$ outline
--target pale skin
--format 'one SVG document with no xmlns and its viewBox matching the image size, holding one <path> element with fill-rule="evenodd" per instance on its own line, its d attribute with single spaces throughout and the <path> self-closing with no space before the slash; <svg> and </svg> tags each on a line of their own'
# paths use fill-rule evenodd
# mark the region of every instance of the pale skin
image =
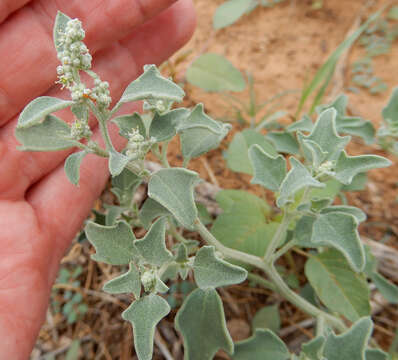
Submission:
<svg viewBox="0 0 398 360">
<path fill-rule="evenodd" d="M 147 63 L 159 64 L 173 54 L 191 37 L 195 24 L 195 17 L 191 0 L 92 0 L 88 1 L 72 0 L 0 0 L 0 243 L 0 359 L 24 360 L 28 359 L 46 314 L 51 288 L 58 271 L 60 261 L 106 183 L 108 175 L 106 161 L 93 155 L 87 156 L 82 163 L 80 186 L 76 187 L 68 182 L 63 170 L 63 161 L 70 152 L 66 151 L 49 153 L 27 152 L 18 152 L 14 132 L 19 113 L 27 103 L 37 96 L 46 95 L 66 97 L 67 93 L 61 91 L 59 85 L 55 85 L 57 60 L 51 37 L 53 23 L 57 10 L 80 19 L 86 31 L 85 41 L 93 56 L 93 68 L 103 79 L 110 82 L 113 100 L 117 99 L 123 90 L 142 70 L 142 66 Z M 122 141 L 111 128 L 115 145 L 121 147 Z M 71 121 L 70 115 L 64 112 L 64 120 Z M 99 139 L 98 129 L 94 129 L 94 137 Z"/>
</svg>

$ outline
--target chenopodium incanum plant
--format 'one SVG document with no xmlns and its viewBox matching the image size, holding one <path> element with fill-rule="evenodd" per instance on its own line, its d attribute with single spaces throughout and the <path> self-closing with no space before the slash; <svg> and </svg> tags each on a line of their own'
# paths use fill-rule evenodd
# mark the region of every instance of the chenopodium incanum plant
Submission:
<svg viewBox="0 0 398 360">
<path fill-rule="evenodd" d="M 290 171 L 284 156 L 269 153 L 256 143 L 249 148 L 249 156 L 254 172 L 253 183 L 274 191 L 280 214 L 279 225 L 267 247 L 264 256 L 258 256 L 227 247 L 215 238 L 200 220 L 194 197 L 194 188 L 199 180 L 198 174 L 185 168 L 190 160 L 218 146 L 229 130 L 229 126 L 213 120 L 204 113 L 202 104 L 191 109 L 172 109 L 173 103 L 182 101 L 184 91 L 171 81 L 161 76 L 154 64 L 145 66 L 143 74 L 129 85 L 114 107 L 110 108 L 111 101 L 108 84 L 90 69 L 91 57 L 83 42 L 84 34 L 80 21 L 58 12 L 54 29 L 55 46 L 62 65 L 58 66 L 59 84 L 71 91 L 71 101 L 44 96 L 34 100 L 21 112 L 15 134 L 25 151 L 53 151 L 76 147 L 80 150 L 73 153 L 65 161 L 65 173 L 72 183 L 78 184 L 80 165 L 86 154 L 94 154 L 108 159 L 114 192 L 121 205 L 108 207 L 104 226 L 90 221 L 85 228 L 87 237 L 95 248 L 94 260 L 122 267 L 126 272 L 104 284 L 104 291 L 114 294 L 133 293 L 135 300 L 121 315 L 133 325 L 135 350 L 140 360 L 152 359 L 155 326 L 170 312 L 170 306 L 161 294 L 168 292 L 167 280 L 179 277 L 185 280 L 192 271 L 197 287 L 185 299 L 175 318 L 175 327 L 184 339 L 185 359 L 211 360 L 219 349 L 224 349 L 235 360 L 247 359 L 356 360 L 386 359 L 387 355 L 380 350 L 367 346 L 372 329 L 367 278 L 376 278 L 385 286 L 394 287 L 377 272 L 374 259 L 361 242 L 357 228 L 366 215 L 355 207 L 333 205 L 333 199 L 316 196 L 316 190 L 324 188 L 328 179 L 335 179 L 344 185 L 350 184 L 355 176 L 371 169 L 385 167 L 391 164 L 387 159 L 374 155 L 349 156 L 344 149 L 350 140 L 349 136 L 340 136 L 336 131 L 336 110 L 332 108 L 322 111 L 310 133 L 296 131 L 301 153 L 289 158 Z M 262 282 L 317 320 L 316 338 L 303 345 L 301 355 L 290 354 L 285 344 L 270 329 L 257 329 L 251 338 L 234 344 L 227 329 L 222 302 L 215 288 L 240 283 L 248 276 L 247 270 L 228 261 L 245 264 L 262 271 L 268 279 Z M 296 293 L 284 281 L 275 266 L 275 261 L 293 247 L 311 248 L 305 269 L 308 279 L 324 306 L 318 307 Z M 167 158 L 167 144 L 177 134 L 180 138 L 184 167 L 170 167 Z M 109 121 L 115 122 L 128 143 L 120 153 L 113 145 L 106 126 Z M 113 117 L 123 104 L 143 100 L 145 113 Z M 92 139 L 88 118 L 90 112 L 96 117 L 105 145 L 105 149 Z M 143 181 L 148 181 L 148 197 L 140 209 L 134 201 L 133 193 Z M 152 173 L 146 169 L 144 159 L 149 151 L 158 157 L 165 168 Z M 185 239 L 176 228 L 198 231 L 206 245 L 199 247 L 199 242 Z M 69 107 L 76 118 L 70 126 L 51 113 Z M 131 227 L 140 224 L 147 229 L 146 236 L 137 239 Z M 169 250 L 165 241 L 166 232 L 173 235 L 178 244 Z M 93 79 L 92 87 L 82 82 L 80 75 L 83 71 Z"/>
<path fill-rule="evenodd" d="M 398 156 L 398 88 L 395 88 L 392 93 L 389 100 L 387 105 L 383 108 L 382 113 L 383 120 L 384 122 L 383 126 L 379 128 L 377 135 L 378 136 L 380 145 L 385 149 L 389 151 Z"/>
</svg>

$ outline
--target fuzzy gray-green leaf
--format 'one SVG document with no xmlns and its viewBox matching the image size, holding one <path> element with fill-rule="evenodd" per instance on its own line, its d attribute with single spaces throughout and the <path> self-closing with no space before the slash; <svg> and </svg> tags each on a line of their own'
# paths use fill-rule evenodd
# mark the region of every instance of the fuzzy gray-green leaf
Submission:
<svg viewBox="0 0 398 360">
<path fill-rule="evenodd" d="M 210 53 L 205 53 L 197 58 L 188 69 L 186 73 L 186 77 L 188 82 L 207 91 L 219 92 L 224 91 L 243 91 L 246 85 L 243 77 L 240 71 L 233 66 L 228 60 L 218 54 Z"/>
<path fill-rule="evenodd" d="M 233 360 L 282 360 L 286 360 L 290 359 L 290 354 L 284 342 L 270 330 L 260 329 L 256 329 L 253 336 L 240 342 L 236 343 L 234 353 L 232 357 Z"/>
<path fill-rule="evenodd" d="M 270 156 L 277 157 L 278 155 L 274 147 L 270 142 L 265 139 L 264 135 L 263 135 L 252 129 L 246 129 L 241 132 L 236 133 L 231 143 L 230 144 L 226 154 L 227 160 L 227 165 L 230 169 L 234 171 L 246 173 L 252 175 L 253 173 L 253 169 L 250 161 L 248 155 L 248 150 L 252 145 L 257 144 Z"/>
<path fill-rule="evenodd" d="M 345 257 L 355 272 L 360 272 L 364 269 L 365 263 L 365 254 L 363 246 L 357 230 L 358 224 L 356 218 L 350 214 L 342 212 L 327 212 L 329 213 L 320 214 L 318 218 L 314 223 L 311 241 L 314 243 L 318 243 L 327 244 L 339 250 Z"/>
<path fill-rule="evenodd" d="M 159 114 L 156 112 L 151 122 L 149 129 L 149 137 L 155 137 L 157 142 L 167 141 L 172 139 L 176 134 L 178 125 L 185 119 L 189 116 L 190 112 L 186 108 L 181 108 L 170 111 L 163 115 Z"/>
<path fill-rule="evenodd" d="M 197 157 L 210 150 L 218 147 L 221 141 L 226 135 L 230 129 L 230 125 L 221 123 L 214 120 L 205 114 L 202 104 L 197 104 L 190 115 L 182 119 L 182 120 L 178 125 L 177 130 L 180 135 L 182 152 L 185 159 L 189 159 Z"/>
<path fill-rule="evenodd" d="M 362 317 L 370 314 L 370 307 L 369 298 L 370 292 L 366 281 L 364 277 L 354 272 L 341 254 L 335 250 L 330 249 L 312 257 L 308 260 L 305 266 L 305 273 L 310 283 L 321 300 L 328 308 L 343 315 L 348 319 L 353 322 Z"/>
<path fill-rule="evenodd" d="M 59 11 L 58 10 L 53 29 L 53 39 L 55 47 L 57 51 L 57 52 L 61 51 L 63 47 L 60 41 L 60 39 L 61 33 L 65 31 L 66 25 L 69 20 L 71 20 L 71 18 L 65 14 Z"/>
<path fill-rule="evenodd" d="M 258 310 L 254 316 L 252 320 L 252 330 L 259 329 L 268 329 L 274 332 L 274 333 L 278 333 L 280 329 L 281 322 L 278 304 L 274 304 L 276 305 L 265 306 Z"/>
<path fill-rule="evenodd" d="M 160 266 L 167 262 L 169 262 L 173 257 L 170 251 L 166 248 L 165 239 L 166 224 L 165 219 L 158 219 L 151 227 L 143 238 L 135 241 L 135 246 L 147 263 L 156 266 Z"/>
<path fill-rule="evenodd" d="M 368 342 L 372 331 L 373 325 L 370 317 L 364 317 L 356 322 L 348 331 L 340 335 L 336 335 L 333 333 L 328 336 L 326 341 L 323 356 L 329 360 L 366 360 L 365 354 Z"/>
<path fill-rule="evenodd" d="M 47 96 L 43 96 L 35 99 L 26 106 L 21 113 L 18 120 L 17 128 L 25 128 L 30 127 L 37 124 L 42 123 L 46 116 L 52 113 L 65 108 L 73 105 L 73 102 Z"/>
<path fill-rule="evenodd" d="M 249 158 L 252 164 L 254 171 L 254 176 L 250 183 L 259 184 L 269 189 L 277 192 L 279 188 L 282 181 L 286 175 L 286 161 L 283 156 L 279 155 L 280 156 L 274 157 L 269 155 L 258 145 L 252 145 L 249 150 Z"/>
<path fill-rule="evenodd" d="M 139 360 L 151 360 L 153 352 L 153 343 L 155 328 L 159 321 L 167 315 L 170 311 L 170 307 L 165 299 L 152 293 L 133 302 L 122 314 L 123 319 L 131 322 L 133 326 L 134 340 L 135 351 Z"/>
<path fill-rule="evenodd" d="M 297 160 L 291 156 L 290 161 L 292 167 L 282 182 L 280 188 L 280 195 L 277 201 L 278 207 L 282 207 L 289 202 L 293 201 L 293 198 L 296 192 L 308 186 L 322 188 L 326 186 L 312 177 L 308 170 Z"/>
<path fill-rule="evenodd" d="M 183 335 L 185 353 L 184 360 L 212 360 L 214 356 L 219 349 L 223 349 L 229 353 L 232 353 L 234 348 L 232 340 L 227 329 L 222 302 L 215 289 L 210 289 L 204 290 L 200 289 L 196 289 L 186 298 L 175 319 L 175 328 Z"/>
<path fill-rule="evenodd" d="M 65 161 L 64 167 L 65 173 L 69 180 L 72 184 L 76 185 L 79 183 L 80 175 L 80 166 L 83 159 L 87 154 L 87 152 L 83 151 L 79 151 L 68 156 L 66 160 Z"/>
<path fill-rule="evenodd" d="M 365 353 L 365 359 L 368 360 L 392 360 L 389 354 L 379 349 L 367 349 Z"/>
<path fill-rule="evenodd" d="M 134 81 L 128 85 L 118 103 L 134 102 L 133 101 L 149 99 L 156 99 L 180 102 L 183 98 L 185 94 L 181 88 L 170 80 L 162 76 L 155 65 L 146 65 L 144 68 L 144 73 Z"/>
<path fill-rule="evenodd" d="M 398 304 L 398 286 L 388 280 L 383 276 L 375 271 L 374 271 L 371 276 L 371 280 L 376 286 L 379 291 L 382 295 L 389 303 L 394 304 Z"/>
<path fill-rule="evenodd" d="M 391 165 L 391 161 L 383 157 L 375 155 L 371 155 L 349 156 L 343 151 L 338 158 L 335 170 L 335 175 L 333 175 L 337 180 L 346 185 L 350 184 L 356 175 L 373 169 L 387 167 Z"/>
<path fill-rule="evenodd" d="M 302 353 L 305 354 L 306 358 L 304 359 L 313 360 L 321 360 L 323 359 L 322 355 L 325 342 L 325 338 L 323 336 L 319 336 L 302 345 Z"/>
<path fill-rule="evenodd" d="M 163 206 L 156 201 L 148 197 L 145 201 L 140 210 L 139 214 L 139 218 L 142 223 L 146 229 L 149 229 L 150 225 L 151 225 L 152 221 L 158 217 L 161 217 L 171 215 L 171 213 Z"/>
<path fill-rule="evenodd" d="M 295 154 L 299 153 L 299 145 L 296 139 L 291 133 L 287 132 L 270 132 L 264 137 L 272 143 L 278 152 L 283 153 L 291 154 Z"/>
<path fill-rule="evenodd" d="M 136 299 L 140 299 L 141 286 L 140 275 L 138 270 L 134 264 L 130 262 L 129 271 L 105 283 L 102 289 L 107 292 L 112 294 L 133 293 Z"/>
<path fill-rule="evenodd" d="M 345 205 L 334 205 L 332 206 L 326 207 L 321 210 L 321 214 L 323 214 L 335 212 L 339 212 L 349 214 L 353 216 L 354 216 L 358 223 L 365 221 L 367 217 L 365 213 L 360 209 L 356 207 Z"/>
<path fill-rule="evenodd" d="M 95 247 L 97 253 L 91 256 L 96 261 L 103 262 L 114 265 L 122 265 L 127 264 L 137 256 L 137 251 L 135 248 L 134 243 L 135 237 L 129 225 L 126 222 L 122 221 L 113 226 L 104 226 L 91 222 L 88 223 L 85 229 L 86 235 L 91 244 Z"/>
<path fill-rule="evenodd" d="M 109 152 L 109 160 L 108 164 L 109 166 L 109 170 L 112 176 L 116 176 L 120 174 L 124 169 L 128 163 L 130 159 L 126 156 L 120 153 L 115 150 L 111 149 Z"/>
<path fill-rule="evenodd" d="M 217 30 L 228 26 L 232 24 L 237 21 L 240 17 L 252 8 L 253 4 L 257 4 L 252 0 L 228 0 L 219 6 L 216 10 L 213 17 L 213 27 Z"/>
<path fill-rule="evenodd" d="M 23 145 L 19 148 L 24 151 L 54 151 L 67 149 L 76 146 L 76 141 L 67 139 L 70 135 L 70 128 L 65 122 L 52 115 L 48 115 L 43 122 L 27 128 L 15 128 L 15 138 Z"/>
<path fill-rule="evenodd" d="M 246 279 L 247 275 L 247 271 L 239 266 L 233 265 L 221 259 L 216 257 L 214 247 L 212 246 L 204 246 L 197 252 L 193 266 L 195 281 L 201 289 L 213 288 L 235 284 L 240 283 Z"/>
<path fill-rule="evenodd" d="M 116 123 L 119 129 L 119 134 L 124 137 L 128 139 L 129 139 L 129 135 L 132 131 L 134 129 L 138 129 L 139 133 L 143 136 L 146 137 L 146 129 L 143 121 L 140 114 L 136 113 L 131 114 L 133 115 L 125 115 L 119 116 L 113 119 L 112 118 L 112 122 Z"/>
<path fill-rule="evenodd" d="M 195 220 L 197 216 L 197 211 L 194 200 L 193 192 L 193 188 L 199 179 L 198 174 L 189 170 L 181 168 L 173 168 L 171 169 L 162 169 L 153 174 L 150 179 L 148 186 L 148 195 L 172 213 L 175 218 L 183 225 L 187 228 L 193 229 Z"/>
</svg>

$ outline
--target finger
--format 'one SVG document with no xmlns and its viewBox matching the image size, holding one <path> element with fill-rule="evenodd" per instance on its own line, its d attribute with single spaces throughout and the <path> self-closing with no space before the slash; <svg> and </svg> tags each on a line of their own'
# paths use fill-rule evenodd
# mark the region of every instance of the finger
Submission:
<svg viewBox="0 0 398 360">
<path fill-rule="evenodd" d="M 144 25 L 132 35 L 113 45 L 106 50 L 100 52 L 95 62 L 95 69 L 103 79 L 109 79 L 112 92 L 114 99 L 118 99 L 126 86 L 133 79 L 142 71 L 142 66 L 146 63 L 160 63 L 166 59 L 187 41 L 191 35 L 195 24 L 194 15 L 190 0 L 186 0 L 178 2 L 152 21 Z M 0 195 L 1 199 L 14 200 L 22 198 L 27 188 L 54 169 L 62 162 L 69 152 L 22 152 L 16 149 L 17 143 L 13 133 L 18 119 L 14 120 L 6 125 L 0 133 L 0 167 L 2 171 L 2 177 L 0 183 Z M 72 118 L 63 117 L 68 121 Z"/>
<path fill-rule="evenodd" d="M 106 159 L 97 158 L 89 155 L 82 165 L 81 185 L 78 189 L 69 183 L 63 171 L 62 165 L 44 178 L 29 192 L 26 197 L 36 211 L 40 223 L 42 227 L 46 227 L 53 235 L 62 236 L 63 241 L 67 241 L 74 236 L 80 227 L 83 219 L 89 211 L 95 199 L 99 196 L 108 177 L 107 167 L 107 163 Z M 157 40 L 148 39 L 147 45 L 151 47 L 160 44 L 170 38 L 169 34 L 162 28 L 162 24 L 168 24 L 168 22 L 160 20 L 146 25 L 148 31 L 155 26 L 159 31 Z M 164 16 L 172 16 L 185 14 L 192 17 L 191 4 L 190 0 L 184 0 L 178 2 L 175 6 L 185 9 L 182 11 L 167 11 Z M 175 32 L 179 26 L 175 24 Z M 69 215 L 65 218 L 65 214 Z M 141 36 L 140 41 L 143 40 Z M 136 35 L 135 39 L 138 40 Z"/>
<path fill-rule="evenodd" d="M 23 6 L 31 0 L 2 0 L 0 3 L 0 23 L 1 23 L 12 13 Z"/>
<path fill-rule="evenodd" d="M 35 0 L 18 11 L 0 27 L 0 59 L 4 59 L 0 67 L 0 125 L 4 124 L 20 111 L 24 104 L 48 90 L 54 83 L 56 79 L 56 68 L 58 62 L 52 40 L 52 29 L 55 17 L 58 9 L 73 17 L 77 17 L 82 20 L 87 34 L 85 41 L 93 54 L 114 41 L 124 38 L 131 30 L 154 16 L 172 4 L 176 0 L 120 0 L 106 1 L 100 0 L 82 1 L 78 0 L 64 1 Z"/>
</svg>

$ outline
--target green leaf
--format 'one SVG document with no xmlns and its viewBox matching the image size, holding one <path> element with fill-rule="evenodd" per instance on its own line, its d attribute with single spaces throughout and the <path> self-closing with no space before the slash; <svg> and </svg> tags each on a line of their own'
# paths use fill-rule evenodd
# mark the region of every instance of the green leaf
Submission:
<svg viewBox="0 0 398 360">
<path fill-rule="evenodd" d="M 167 315 L 170 311 L 170 307 L 165 299 L 152 293 L 133 302 L 122 314 L 123 319 L 131 322 L 133 326 L 134 341 L 135 351 L 139 360 L 151 360 L 153 352 L 153 343 L 155 328 L 159 321 Z"/>
<path fill-rule="evenodd" d="M 112 176 L 116 176 L 120 174 L 128 163 L 130 159 L 126 156 L 120 153 L 115 150 L 111 149 L 109 152 L 109 160 L 108 164 L 109 166 L 109 170 Z"/>
<path fill-rule="evenodd" d="M 286 204 L 293 201 L 294 195 L 300 190 L 308 186 L 313 187 L 322 188 L 326 186 L 312 177 L 308 170 L 297 160 L 291 156 L 290 161 L 292 167 L 282 182 L 280 188 L 280 194 L 277 200 L 277 205 L 281 208 Z"/>
<path fill-rule="evenodd" d="M 143 136 L 146 137 L 146 129 L 143 121 L 139 113 L 134 113 L 131 115 L 125 115 L 119 116 L 111 120 L 113 122 L 118 126 L 120 135 L 128 139 L 129 139 L 131 133 L 133 129 L 138 129 L 139 133 Z"/>
<path fill-rule="evenodd" d="M 345 212 L 331 212 L 321 214 L 314 223 L 311 241 L 316 244 L 328 245 L 334 247 L 342 253 L 354 271 L 359 272 L 363 271 L 365 264 L 365 254 L 363 246 L 357 230 L 358 224 L 356 218 L 352 215 Z"/>
<path fill-rule="evenodd" d="M 246 198 L 244 197 L 240 199 L 232 200 L 223 195 L 224 191 L 217 195 L 216 199 L 224 209 L 224 213 L 220 214 L 215 221 L 211 230 L 212 234 L 221 242 L 228 247 L 258 256 L 263 256 L 270 241 L 279 225 L 277 222 L 268 222 L 267 216 L 269 213 L 269 207 L 264 201 L 253 195 L 243 191 L 238 193 L 246 194 Z"/>
<path fill-rule="evenodd" d="M 259 184 L 269 189 L 274 191 L 278 191 L 281 183 L 286 175 L 286 161 L 283 156 L 279 155 L 275 157 L 269 155 L 258 145 L 252 145 L 249 150 L 249 158 L 252 164 L 254 171 L 254 176 L 250 183 Z"/>
<path fill-rule="evenodd" d="M 266 201 L 261 198 L 246 191 L 242 190 L 228 189 L 230 190 L 222 190 L 217 193 L 215 197 L 217 202 L 222 209 L 226 212 L 230 211 L 232 207 L 235 203 L 248 202 L 252 206 L 256 208 L 260 211 L 265 215 L 270 214 L 271 210 L 270 206 Z"/>
<path fill-rule="evenodd" d="M 345 117 L 341 121 L 336 124 L 338 132 L 360 137 L 364 140 L 366 144 L 372 144 L 374 141 L 375 133 L 376 133 L 375 129 L 373 125 L 370 121 L 366 121 L 361 119 L 357 124 L 350 123 L 350 118 Z"/>
<path fill-rule="evenodd" d="M 172 214 L 165 208 L 156 201 L 148 197 L 141 208 L 139 214 L 139 218 L 144 227 L 148 230 L 151 225 L 152 221 L 158 217 L 168 216 Z"/>
<path fill-rule="evenodd" d="M 373 325 L 370 317 L 364 317 L 358 321 L 346 332 L 340 335 L 336 335 L 332 333 L 328 336 L 326 341 L 323 355 L 329 360 L 366 360 L 365 355 L 366 348 L 372 331 Z"/>
<path fill-rule="evenodd" d="M 120 174 L 114 177 L 112 177 L 112 186 L 119 189 L 123 191 L 128 191 L 135 187 L 141 182 L 141 178 L 140 178 L 135 174 L 129 170 L 128 169 L 124 169 Z"/>
<path fill-rule="evenodd" d="M 107 292 L 112 294 L 133 293 L 136 299 L 140 299 L 141 285 L 140 275 L 138 270 L 133 263 L 130 262 L 129 271 L 105 283 L 102 289 Z"/>
<path fill-rule="evenodd" d="M 352 181 L 349 185 L 342 185 L 341 187 L 341 191 L 348 192 L 357 191 L 361 191 L 365 189 L 367 184 L 368 178 L 367 174 L 365 173 L 360 173 L 355 176 L 354 177 Z"/>
<path fill-rule="evenodd" d="M 70 106 L 73 105 L 73 101 L 67 101 L 47 96 L 43 96 L 35 99 L 26 106 L 21 113 L 18 119 L 17 129 L 27 128 L 38 124 L 42 123 L 46 116 L 52 113 Z"/>
<path fill-rule="evenodd" d="M 236 343 L 234 353 L 232 357 L 233 360 L 267 360 L 265 359 L 274 360 L 286 360 L 290 359 L 290 354 L 286 346 L 281 339 L 272 332 L 268 330 L 260 329 L 256 329 L 253 336 L 245 340 Z"/>
<path fill-rule="evenodd" d="M 302 247 L 306 247 L 313 248 L 318 246 L 312 240 L 313 227 L 316 217 L 308 215 L 303 215 L 299 220 L 296 225 L 294 232 L 294 236 L 296 245 Z"/>
<path fill-rule="evenodd" d="M 328 153 L 323 151 L 319 145 L 315 142 L 311 140 L 302 139 L 303 150 L 306 152 L 311 154 L 311 157 L 308 157 L 312 159 L 312 165 L 314 169 L 318 169 L 326 157 L 327 157 Z"/>
<path fill-rule="evenodd" d="M 80 151 L 69 155 L 65 161 L 64 168 L 67 177 L 72 184 L 76 185 L 79 183 L 80 175 L 80 166 L 83 159 L 87 154 L 87 152 L 85 151 Z"/>
<path fill-rule="evenodd" d="M 268 140 L 273 144 L 278 152 L 290 154 L 295 154 L 299 153 L 299 145 L 295 137 L 291 134 L 287 132 L 270 132 L 264 137 Z"/>
<path fill-rule="evenodd" d="M 304 115 L 300 120 L 293 123 L 286 128 L 287 131 L 291 132 L 300 131 L 311 132 L 314 126 L 310 116 L 306 115 Z"/>
<path fill-rule="evenodd" d="M 321 214 L 331 213 L 334 212 L 338 212 L 352 215 L 356 219 L 358 223 L 365 221 L 367 217 L 365 213 L 360 209 L 352 206 L 344 205 L 334 205 L 321 209 Z"/>
<path fill-rule="evenodd" d="M 62 32 L 64 32 L 67 22 L 72 19 L 65 14 L 59 11 L 58 11 L 56 16 L 54 25 L 53 30 L 53 38 L 55 47 L 58 53 L 60 51 L 64 48 L 63 47 L 60 41 L 60 37 Z"/>
<path fill-rule="evenodd" d="M 321 300 L 328 308 L 343 315 L 349 320 L 354 322 L 363 316 L 370 315 L 370 309 L 369 298 L 370 292 L 366 280 L 360 275 L 353 272 L 345 259 L 340 253 L 335 250 L 330 249 L 318 255 L 310 257 L 305 266 L 305 273 L 310 283 Z"/>
<path fill-rule="evenodd" d="M 188 69 L 186 73 L 186 77 L 188 82 L 207 91 L 219 92 L 226 91 L 232 91 L 239 92 L 244 90 L 246 86 L 245 81 L 240 71 L 233 66 L 228 60 L 218 54 L 210 53 L 205 53 L 197 58 Z"/>
<path fill-rule="evenodd" d="M 374 273 L 370 276 L 372 281 L 385 299 L 390 303 L 393 304 L 398 304 L 398 286 L 397 286 L 388 280 L 383 276 L 376 272 L 372 272 Z"/>
<path fill-rule="evenodd" d="M 67 352 L 65 356 L 65 360 L 77 360 L 79 359 L 80 345 L 80 340 L 74 340 L 70 345 Z M 46 360 L 51 360 L 47 358 L 46 356 Z M 73 320 L 72 322 L 74 322 Z"/>
<path fill-rule="evenodd" d="M 240 17 L 248 11 L 251 10 L 254 4 L 257 5 L 253 0 L 229 0 L 220 5 L 216 10 L 213 17 L 213 27 L 217 30 L 228 26 L 232 24 L 237 21 Z"/>
<path fill-rule="evenodd" d="M 96 254 L 91 256 L 93 260 L 107 263 L 113 265 L 122 265 L 127 264 L 131 261 L 136 258 L 137 254 L 134 244 L 135 237 L 129 225 L 126 222 L 122 221 L 113 226 L 104 226 L 91 222 L 87 223 L 85 230 L 87 238 L 96 250 Z"/>
<path fill-rule="evenodd" d="M 52 115 L 48 115 L 43 122 L 34 126 L 27 128 L 15 128 L 15 137 L 22 145 L 19 149 L 23 151 L 54 151 L 67 149 L 76 146 L 76 141 L 67 139 L 70 135 L 70 128 L 65 122 Z"/>
<path fill-rule="evenodd" d="M 319 336 L 302 345 L 302 353 L 305 354 L 306 358 L 304 359 L 313 360 L 321 360 L 323 359 L 322 355 L 325 342 L 325 338 L 323 336 Z"/>
<path fill-rule="evenodd" d="M 247 271 L 239 266 L 233 265 L 215 256 L 215 250 L 213 246 L 203 246 L 197 253 L 194 262 L 193 267 L 196 284 L 202 289 L 215 288 L 240 283 L 246 279 L 247 275 Z"/>
<path fill-rule="evenodd" d="M 145 65 L 143 74 L 131 83 L 128 85 L 119 101 L 119 104 L 140 100 L 151 99 L 156 99 L 180 102 L 185 95 L 184 91 L 177 85 L 171 81 L 161 76 L 160 72 L 155 65 Z"/>
<path fill-rule="evenodd" d="M 337 134 L 336 125 L 335 121 L 337 113 L 333 107 L 322 112 L 319 116 L 311 133 L 307 136 L 300 134 L 298 138 L 301 143 L 304 140 L 310 140 L 319 145 L 322 151 L 327 153 L 327 156 L 321 161 L 330 160 L 335 160 L 350 140 L 349 136 L 342 137 Z M 312 157 L 308 150 L 304 152 L 308 160 L 312 160 Z"/>
<path fill-rule="evenodd" d="M 75 117 L 85 122 L 89 121 L 88 120 L 89 114 L 89 109 L 87 105 L 83 103 L 84 104 L 76 104 L 72 106 L 71 105 L 71 110 Z"/>
<path fill-rule="evenodd" d="M 367 349 L 365 353 L 365 360 L 391 360 L 391 358 L 388 354 L 383 351 L 379 349 Z"/>
<path fill-rule="evenodd" d="M 163 115 L 159 114 L 156 112 L 151 122 L 149 129 L 149 137 L 155 137 L 157 142 L 167 141 L 172 139 L 176 135 L 178 126 L 183 120 L 187 118 L 190 114 L 189 110 L 184 108 L 180 108 L 171 111 Z"/>
<path fill-rule="evenodd" d="M 169 262 L 173 257 L 171 252 L 166 248 L 165 239 L 166 224 L 165 219 L 158 219 L 151 227 L 145 236 L 141 239 L 135 241 L 135 246 L 147 263 L 156 266 L 161 266 L 165 263 Z"/>
<path fill-rule="evenodd" d="M 274 332 L 274 333 L 278 333 L 280 329 L 281 324 L 279 311 L 278 304 L 270 306 L 265 306 L 256 312 L 256 313 L 252 320 L 252 330 L 255 331 L 255 329 L 268 329 Z"/>
<path fill-rule="evenodd" d="M 215 148 L 217 148 L 230 129 L 230 125 L 218 122 L 212 119 L 204 113 L 203 106 L 202 104 L 197 104 L 189 116 L 183 119 L 178 125 L 177 130 L 180 135 L 182 152 L 185 159 L 189 159 L 197 157 Z"/>
<path fill-rule="evenodd" d="M 391 161 L 383 157 L 375 155 L 348 156 L 345 151 L 342 151 L 337 161 L 334 177 L 343 184 L 347 185 L 350 184 L 354 177 L 359 174 L 376 168 L 382 168 L 390 166 L 392 164 Z"/>
<path fill-rule="evenodd" d="M 253 169 L 250 161 L 248 155 L 248 150 L 252 145 L 257 144 L 270 156 L 277 157 L 278 154 L 272 144 L 267 141 L 263 135 L 251 129 L 246 129 L 241 132 L 236 133 L 232 141 L 229 146 L 226 157 L 227 157 L 227 166 L 233 171 L 246 173 L 252 175 L 253 173 Z"/>
<path fill-rule="evenodd" d="M 207 208 L 204 204 L 197 202 L 196 201 L 196 206 L 198 211 L 198 215 L 200 220 L 204 225 L 208 225 L 212 223 L 213 221 L 213 219 Z"/>
<path fill-rule="evenodd" d="M 223 349 L 229 353 L 232 353 L 234 348 L 232 340 L 227 330 L 222 302 L 215 289 L 211 289 L 203 290 L 198 288 L 192 292 L 185 300 L 182 306 L 178 312 L 175 319 L 175 327 L 182 335 L 184 340 L 185 356 L 185 360 L 212 360 L 214 356 L 219 349 Z"/>
<path fill-rule="evenodd" d="M 148 196 L 155 200 L 173 214 L 174 217 L 185 227 L 189 229 L 193 229 L 195 220 L 197 216 L 197 211 L 194 200 L 193 189 L 199 178 L 197 173 L 183 168 L 174 168 L 170 169 L 162 169 L 153 174 L 149 180 L 148 189 Z"/>
<path fill-rule="evenodd" d="M 129 209 L 127 207 L 112 205 L 104 204 L 104 206 L 106 210 L 105 221 L 105 225 L 109 226 L 114 225 L 122 213 Z"/>
<path fill-rule="evenodd" d="M 388 103 L 383 109 L 382 111 L 382 115 L 385 122 L 388 123 L 394 122 L 397 123 L 398 121 L 398 87 L 393 90 Z"/>
</svg>

